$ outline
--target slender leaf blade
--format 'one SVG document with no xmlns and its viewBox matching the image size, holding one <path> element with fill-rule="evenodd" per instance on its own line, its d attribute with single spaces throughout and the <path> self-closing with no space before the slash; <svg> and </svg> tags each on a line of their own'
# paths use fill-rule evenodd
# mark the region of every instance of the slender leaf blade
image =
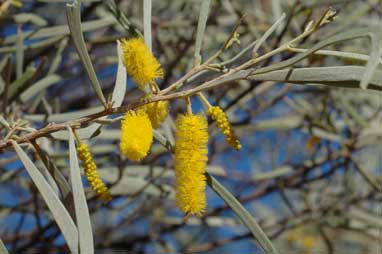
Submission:
<svg viewBox="0 0 382 254">
<path fill-rule="evenodd" d="M 0 254 L 8 254 L 9 253 L 6 247 L 1 239 L 0 240 Z"/>
<path fill-rule="evenodd" d="M 74 136 L 72 129 L 68 127 L 69 137 L 69 145 L 70 167 L 70 175 L 73 193 L 76 218 L 78 227 L 80 254 L 94 254 L 94 245 L 93 236 L 90 217 L 84 190 L 82 182 L 77 154 L 75 145 Z"/>
<path fill-rule="evenodd" d="M 41 194 L 52 214 L 55 220 L 63 235 L 67 242 L 69 248 L 72 253 L 78 253 L 78 232 L 75 224 L 64 206 L 57 196 L 52 188 L 49 184 L 45 179 L 41 173 L 27 155 L 22 149 L 16 142 L 12 141 L 12 144 L 19 158 L 23 164 L 31 178 L 34 183 Z"/>
<path fill-rule="evenodd" d="M 70 34 L 73 40 L 77 50 L 77 52 L 84 67 L 90 79 L 92 87 L 95 91 L 98 98 L 102 104 L 106 107 L 106 101 L 102 91 L 102 89 L 98 80 L 96 74 L 86 47 L 85 41 L 81 29 L 81 19 L 80 14 L 81 0 L 76 0 L 71 4 L 67 4 L 67 17 Z"/>
<path fill-rule="evenodd" d="M 198 65 L 201 63 L 201 57 L 200 53 L 204 36 L 206 26 L 210 8 L 211 0 L 202 0 L 201 3 L 199 17 L 198 23 L 197 30 L 195 45 L 195 50 L 194 54 L 195 64 Z"/>
<path fill-rule="evenodd" d="M 245 225 L 251 232 L 260 245 L 267 253 L 274 254 L 278 254 L 278 252 L 270 240 L 261 228 L 253 217 L 234 196 L 222 185 L 212 176 L 207 173 L 207 182 L 210 187 L 214 191 L 220 196 L 242 221 Z"/>
</svg>

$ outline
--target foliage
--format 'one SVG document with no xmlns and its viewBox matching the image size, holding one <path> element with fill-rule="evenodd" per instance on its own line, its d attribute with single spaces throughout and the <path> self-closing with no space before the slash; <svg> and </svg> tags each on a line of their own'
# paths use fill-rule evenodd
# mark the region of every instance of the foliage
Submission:
<svg viewBox="0 0 382 254">
<path fill-rule="evenodd" d="M 59 1 L 52 0 L 26 1 L 6 0 L 0 2 L 1 39 L 0 44 L 0 191 L 0 253 L 233 253 L 378 253 L 381 249 L 382 184 L 381 171 L 381 124 L 382 56 L 381 1 L 307 1 L 303 0 L 277 1 L 182 0 L 176 1 L 89 0 Z M 120 153 L 120 142 L 129 147 L 135 139 L 141 144 L 138 159 Z M 176 126 L 185 116 L 203 119 L 203 127 Z M 203 114 L 209 116 L 208 162 L 204 178 L 207 137 Z M 202 197 L 203 205 L 196 210 L 188 208 L 189 198 Z M 107 195 L 106 202 L 98 199 L 100 185 Z M 78 146 L 89 145 L 85 155 L 77 152 Z M 97 179 L 87 184 L 84 177 L 90 173 Z M 175 207 L 180 198 L 184 214 Z M 146 118 L 141 122 L 135 121 L 142 113 Z M 79 159 L 84 160 L 85 173 L 79 163 Z M 183 198 L 179 197 L 180 181 Z M 209 187 L 204 194 L 205 182 Z"/>
</svg>

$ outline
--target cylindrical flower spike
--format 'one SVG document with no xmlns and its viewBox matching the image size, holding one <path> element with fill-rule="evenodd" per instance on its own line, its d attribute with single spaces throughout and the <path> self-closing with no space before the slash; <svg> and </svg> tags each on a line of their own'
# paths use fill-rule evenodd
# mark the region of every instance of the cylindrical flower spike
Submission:
<svg viewBox="0 0 382 254">
<path fill-rule="evenodd" d="M 102 199 L 106 201 L 110 201 L 112 199 L 109 191 L 105 184 L 104 184 L 97 171 L 97 167 L 93 159 L 88 146 L 87 144 L 82 143 L 78 145 L 77 150 L 78 155 L 84 169 L 86 177 L 89 183 L 96 194 Z"/>
<path fill-rule="evenodd" d="M 155 83 L 155 79 L 159 78 L 163 78 L 164 74 L 160 64 L 148 48 L 144 41 L 142 37 L 136 37 L 138 38 L 123 39 L 121 45 L 123 52 L 123 62 L 126 68 L 128 73 L 133 79 L 140 89 L 144 89 L 145 85 Z"/>
<path fill-rule="evenodd" d="M 206 208 L 206 196 L 205 192 L 206 184 L 206 179 L 205 174 L 208 157 L 208 150 L 207 146 L 208 142 L 208 126 L 206 118 L 202 115 L 195 115 L 188 114 L 179 116 L 176 122 L 175 164 L 176 186 L 176 203 L 179 209 L 189 215 L 202 215 Z"/>
<path fill-rule="evenodd" d="M 158 102 L 154 102 L 146 104 L 141 107 L 147 114 L 151 122 L 152 126 L 154 129 L 159 127 L 164 121 L 167 118 L 168 114 L 168 101 L 156 101 Z"/>
<path fill-rule="evenodd" d="M 150 149 L 151 145 L 153 141 L 153 131 L 151 122 L 146 112 L 141 109 L 135 111 L 131 110 L 126 113 L 124 118 L 121 122 L 121 136 L 120 149 L 122 154 L 129 159 L 133 161 L 139 161 L 146 157 Z"/>
<path fill-rule="evenodd" d="M 215 121 L 216 121 L 217 125 L 221 131 L 225 136 L 227 143 L 231 146 L 237 150 L 241 150 L 241 145 L 229 122 L 227 117 L 223 110 L 219 107 L 215 106 L 213 106 L 208 109 L 208 115 Z"/>
</svg>

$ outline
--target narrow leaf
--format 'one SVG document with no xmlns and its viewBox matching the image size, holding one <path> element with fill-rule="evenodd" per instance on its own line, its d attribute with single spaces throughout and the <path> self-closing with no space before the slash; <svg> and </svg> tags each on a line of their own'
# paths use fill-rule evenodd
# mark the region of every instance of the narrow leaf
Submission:
<svg viewBox="0 0 382 254">
<path fill-rule="evenodd" d="M 34 96 L 48 88 L 50 86 L 56 83 L 61 80 L 61 77 L 55 74 L 51 74 L 53 75 L 49 75 L 41 79 L 35 83 L 21 94 L 20 97 L 21 101 L 24 102 L 25 102 L 30 99 Z"/>
<path fill-rule="evenodd" d="M 46 20 L 42 18 L 42 17 L 32 13 L 20 13 L 13 16 L 15 23 L 31 23 L 38 26 L 45 26 L 48 24 Z"/>
<path fill-rule="evenodd" d="M 115 85 L 112 96 L 113 106 L 117 107 L 121 106 L 125 97 L 126 91 L 127 74 L 122 61 L 123 57 L 123 53 L 119 42 L 117 42 L 118 62 L 118 66 Z M 94 123 L 89 126 L 78 130 L 77 133 L 78 136 L 83 139 L 88 139 L 93 136 L 95 132 L 99 130 L 102 125 L 98 123 Z M 66 131 L 61 131 L 52 134 L 53 137 L 57 139 L 65 140 L 69 139 Z M 101 110 L 100 108 L 96 109 L 94 108 L 92 112 L 93 113 L 99 112 Z M 62 114 L 56 117 L 62 120 L 63 118 Z M 85 110 L 81 113 L 87 112 L 83 116 L 91 113 Z M 64 113 L 67 114 L 75 114 L 79 111 L 72 113 Z M 98 120 L 106 119 L 108 117 L 103 117 Z M 53 119 L 52 117 L 47 119 Z M 67 120 L 72 119 L 71 117 Z"/>
<path fill-rule="evenodd" d="M 22 29 L 18 29 L 16 41 L 16 75 L 17 79 L 21 78 L 22 74 L 23 74 L 24 56 L 24 50 L 23 46 L 24 42 L 24 36 L 22 31 L 20 30 Z"/>
<path fill-rule="evenodd" d="M 359 88 L 359 84 L 363 75 L 366 71 L 366 67 L 358 66 L 334 66 L 332 67 L 323 67 L 301 68 L 293 68 L 273 71 L 261 74 L 257 74 L 249 76 L 250 80 L 273 81 L 280 81 L 297 84 L 312 83 L 326 85 L 332 87 Z M 369 89 L 382 91 L 382 71 L 376 70 L 368 82 L 369 82 Z"/>
<path fill-rule="evenodd" d="M 381 58 L 382 54 L 382 35 L 380 31 L 378 34 L 373 33 L 370 35 L 371 41 L 371 46 L 372 46 L 369 59 L 367 65 L 366 64 L 366 69 L 363 75 L 360 83 L 360 87 L 363 89 L 367 89 L 368 86 L 371 79 L 372 79 L 373 75 L 376 70 Z"/>
<path fill-rule="evenodd" d="M 16 142 L 12 141 L 12 144 L 19 158 L 23 164 L 46 203 L 63 235 L 67 242 L 69 248 L 72 253 L 78 253 L 78 232 L 76 227 L 73 221 L 68 212 L 52 188 L 49 184 L 45 179 L 41 173 L 27 155 Z"/>
<path fill-rule="evenodd" d="M 126 90 L 127 75 L 126 70 L 123 64 L 123 54 L 120 42 L 118 40 L 117 43 L 118 63 L 115 86 L 113 92 L 112 97 L 113 105 L 114 107 L 118 107 L 122 105 L 125 96 Z"/>
<path fill-rule="evenodd" d="M 77 52 L 84 67 L 89 77 L 94 90 L 95 90 L 97 96 L 101 103 L 106 107 L 107 107 L 105 98 L 95 72 L 89 56 L 81 29 L 81 19 L 80 14 L 81 2 L 80 0 L 76 0 L 71 4 L 67 4 L 67 18 L 68 24 L 70 31 L 71 36 L 73 40 L 77 50 Z"/>
<path fill-rule="evenodd" d="M 94 254 L 94 246 L 92 230 L 89 212 L 85 195 L 81 177 L 75 144 L 74 137 L 72 129 L 68 127 L 69 137 L 69 145 L 70 167 L 70 176 L 72 187 L 74 200 L 76 219 L 78 227 L 80 254 Z"/>
<path fill-rule="evenodd" d="M 39 29 L 34 31 L 25 32 L 24 34 L 26 38 L 31 39 L 37 39 L 56 36 L 60 35 L 68 35 L 69 33 L 69 29 L 67 25 L 63 25 L 59 26 L 54 26 L 46 28 Z M 103 18 L 105 19 L 100 19 L 92 21 L 84 22 L 82 26 L 82 28 L 83 32 L 90 31 L 100 28 L 112 25 L 116 23 L 116 20 L 113 18 Z M 13 35 L 6 37 L 3 42 L 4 45 L 16 42 L 17 35 Z"/>
<path fill-rule="evenodd" d="M 152 1 L 150 0 L 143 0 L 143 16 L 144 34 L 144 40 L 148 48 L 152 51 L 152 40 L 151 23 L 151 19 L 152 13 L 151 15 L 152 7 Z"/>
<path fill-rule="evenodd" d="M 266 253 L 273 254 L 278 254 L 278 252 L 275 248 L 270 240 L 252 216 L 234 196 L 222 185 L 212 176 L 207 173 L 206 175 L 208 184 L 211 188 L 214 191 L 220 196 L 235 213 L 241 220 L 245 225 L 251 232 L 260 245 Z"/>
<path fill-rule="evenodd" d="M 202 44 L 202 39 L 203 41 L 206 26 L 210 8 L 211 0 L 201 0 L 201 2 L 197 31 L 195 45 L 194 60 L 196 65 L 199 65 L 202 61 L 200 53 Z"/>
<path fill-rule="evenodd" d="M 6 247 L 1 239 L 0 240 L 0 254 L 8 254 L 9 253 Z"/>
<path fill-rule="evenodd" d="M 36 69 L 33 67 L 28 67 L 22 75 L 9 85 L 8 97 L 11 100 L 16 99 L 14 98 L 18 96 L 17 95 L 26 89 L 28 84 L 27 81 L 28 81 L 32 78 L 35 73 Z"/>
</svg>

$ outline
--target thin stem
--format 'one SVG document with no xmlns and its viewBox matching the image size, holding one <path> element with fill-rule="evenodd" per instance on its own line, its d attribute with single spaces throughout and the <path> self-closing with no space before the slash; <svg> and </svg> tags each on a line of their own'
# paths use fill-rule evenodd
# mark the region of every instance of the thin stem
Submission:
<svg viewBox="0 0 382 254">
<path fill-rule="evenodd" d="M 200 99 L 207 110 L 211 107 L 213 106 L 209 103 L 209 101 L 208 100 L 202 92 L 200 92 L 197 94 Z"/>
<path fill-rule="evenodd" d="M 192 112 L 192 106 L 191 102 L 190 97 L 186 97 L 185 99 L 187 108 L 187 113 L 190 115 L 194 114 Z"/>
</svg>

